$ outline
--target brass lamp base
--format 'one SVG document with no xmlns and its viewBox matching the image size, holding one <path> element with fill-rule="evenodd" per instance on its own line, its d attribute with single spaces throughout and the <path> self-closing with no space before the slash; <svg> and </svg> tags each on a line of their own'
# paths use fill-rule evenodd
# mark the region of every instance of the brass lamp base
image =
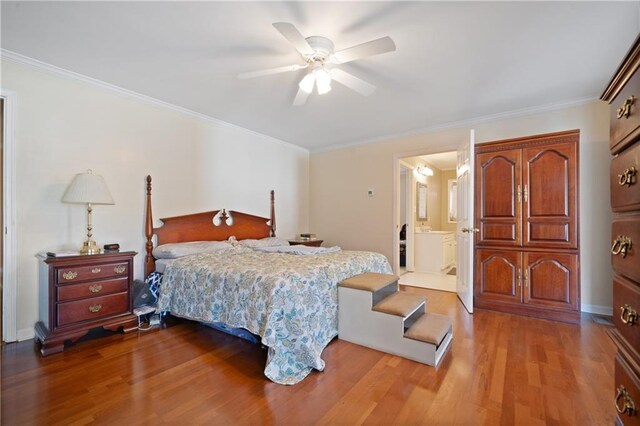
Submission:
<svg viewBox="0 0 640 426">
<path fill-rule="evenodd" d="M 97 245 L 95 241 L 91 240 L 86 240 L 88 241 L 84 241 L 83 246 L 80 250 L 80 254 L 97 254 L 102 253 L 100 249 Z"/>
</svg>

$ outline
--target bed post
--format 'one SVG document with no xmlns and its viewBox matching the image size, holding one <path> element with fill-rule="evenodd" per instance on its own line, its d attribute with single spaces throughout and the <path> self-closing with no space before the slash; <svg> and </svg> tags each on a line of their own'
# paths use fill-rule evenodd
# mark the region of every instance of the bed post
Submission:
<svg viewBox="0 0 640 426">
<path fill-rule="evenodd" d="M 276 229 L 275 208 L 275 194 L 274 190 L 270 191 L 271 206 L 270 217 L 271 227 L 270 236 L 275 237 L 276 235 Z"/>
<path fill-rule="evenodd" d="M 145 278 L 152 272 L 155 270 L 155 260 L 152 254 L 153 248 L 153 241 L 152 243 L 153 231 L 152 209 L 151 200 L 151 187 L 152 179 L 149 174 L 146 178 L 146 205 L 145 228 L 145 232 L 146 242 L 145 247 L 146 251 L 144 273 Z"/>
</svg>

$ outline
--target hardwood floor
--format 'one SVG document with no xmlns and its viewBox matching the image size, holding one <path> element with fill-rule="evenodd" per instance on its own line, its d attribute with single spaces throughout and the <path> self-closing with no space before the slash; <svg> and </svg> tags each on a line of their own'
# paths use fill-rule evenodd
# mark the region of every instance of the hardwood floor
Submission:
<svg viewBox="0 0 640 426">
<path fill-rule="evenodd" d="M 428 311 L 451 315 L 454 320 L 454 340 L 438 369 L 335 339 L 322 353 L 327 366 L 324 372 L 314 372 L 298 385 L 285 387 L 271 382 L 262 375 L 267 352 L 250 343 L 191 322 L 183 322 L 163 330 L 115 335 L 81 342 L 57 354 L 42 359 L 32 341 L 2 346 L 2 424 L 222 424 L 406 424 L 605 425 L 614 423 L 613 386 L 614 346 L 606 334 L 606 327 L 585 318 L 580 326 L 478 310 L 473 316 L 466 314 L 455 294 L 414 288 L 404 289 L 429 296 Z"/>
</svg>

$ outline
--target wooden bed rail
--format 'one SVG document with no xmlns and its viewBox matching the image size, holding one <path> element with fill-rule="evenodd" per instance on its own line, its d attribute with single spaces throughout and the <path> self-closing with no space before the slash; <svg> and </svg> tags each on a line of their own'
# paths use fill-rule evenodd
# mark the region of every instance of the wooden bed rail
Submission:
<svg viewBox="0 0 640 426">
<path fill-rule="evenodd" d="M 270 190 L 270 217 L 267 218 L 234 211 L 228 211 L 228 215 L 226 209 L 217 210 L 161 219 L 163 225 L 157 228 L 153 227 L 151 190 L 152 192 L 152 179 L 149 174 L 146 178 L 145 252 L 145 277 L 155 270 L 155 259 L 153 255 L 153 236 L 157 235 L 157 244 L 176 243 L 194 241 L 223 241 L 234 235 L 238 240 L 247 239 L 257 239 L 276 236 L 275 192 Z"/>
</svg>

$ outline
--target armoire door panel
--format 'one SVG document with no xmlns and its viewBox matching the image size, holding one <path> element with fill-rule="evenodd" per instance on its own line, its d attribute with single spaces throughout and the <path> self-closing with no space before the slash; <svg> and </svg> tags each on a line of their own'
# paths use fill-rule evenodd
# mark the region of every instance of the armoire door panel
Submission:
<svg viewBox="0 0 640 426">
<path fill-rule="evenodd" d="M 515 149 L 479 154 L 476 158 L 476 189 L 478 193 L 476 200 L 476 225 L 481 231 L 477 236 L 477 243 L 498 245 L 515 246 L 520 244 L 520 235 L 521 211 L 519 199 L 521 199 L 521 150 Z"/>
<path fill-rule="evenodd" d="M 562 223 L 542 221 L 543 220 L 538 221 L 530 220 L 528 224 L 528 228 L 527 233 L 529 237 L 529 241 L 538 242 L 549 242 L 566 243 L 570 241 L 569 230 L 569 223 Z"/>
<path fill-rule="evenodd" d="M 488 300 L 502 301 L 519 303 L 521 300 L 521 254 L 517 252 L 490 250 L 477 250 L 476 257 L 476 296 Z"/>
<path fill-rule="evenodd" d="M 484 243 L 508 243 L 511 245 L 517 243 L 517 231 L 515 223 L 502 223 L 485 221 L 480 224 L 480 237 Z"/>
<path fill-rule="evenodd" d="M 577 180 L 577 135 L 575 142 L 568 142 L 527 148 L 523 149 L 523 246 L 542 247 L 577 248 L 576 184 Z"/>
<path fill-rule="evenodd" d="M 571 254 L 547 253 L 535 253 L 525 252 L 523 256 L 524 282 L 524 304 L 567 309 L 577 309 L 578 292 L 577 277 L 578 256 Z"/>
</svg>

